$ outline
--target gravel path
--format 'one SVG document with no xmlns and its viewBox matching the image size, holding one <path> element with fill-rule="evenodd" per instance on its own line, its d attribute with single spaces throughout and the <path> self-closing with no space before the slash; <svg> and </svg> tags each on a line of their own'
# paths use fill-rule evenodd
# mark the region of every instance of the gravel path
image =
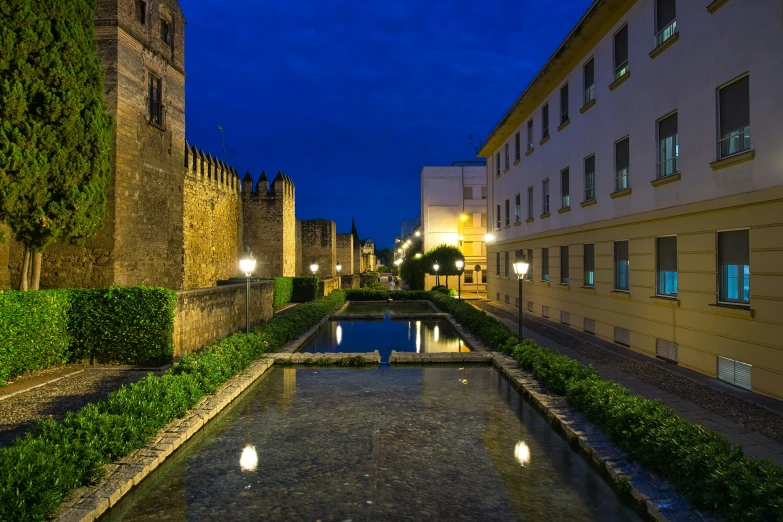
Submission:
<svg viewBox="0 0 783 522">
<path fill-rule="evenodd" d="M 120 369 L 89 369 L 41 387 L 26 391 L 0 401 L 0 447 L 12 444 L 15 439 L 30 430 L 38 419 L 47 418 L 62 419 L 68 411 L 78 410 L 88 403 L 98 401 L 124 385 L 138 381 L 147 375 L 147 371 Z"/>
<path fill-rule="evenodd" d="M 592 363 L 606 365 L 617 369 L 641 381 L 685 400 L 783 445 L 783 417 L 763 407 L 737 397 L 724 393 L 653 364 L 633 360 L 577 338 L 550 326 L 540 319 L 524 316 L 524 328 L 540 334 L 566 347 L 583 356 Z M 517 324 L 517 315 L 487 302 L 473 301 L 475 306 L 513 323 Z"/>
</svg>

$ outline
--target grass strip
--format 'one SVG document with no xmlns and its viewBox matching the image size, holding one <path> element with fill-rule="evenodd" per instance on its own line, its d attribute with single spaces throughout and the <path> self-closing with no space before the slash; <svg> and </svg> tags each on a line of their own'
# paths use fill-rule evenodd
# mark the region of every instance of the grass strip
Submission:
<svg viewBox="0 0 783 522">
<path fill-rule="evenodd" d="M 783 521 L 783 468 L 773 464 L 768 460 L 745 456 L 741 445 L 730 443 L 724 435 L 691 423 L 658 400 L 650 400 L 634 394 L 615 382 L 602 379 L 593 368 L 549 349 L 543 348 L 528 340 L 518 344 L 517 336 L 502 323 L 467 303 L 431 291 L 430 298 L 438 307 L 454 316 L 462 325 L 480 338 L 491 349 L 512 355 L 524 369 L 531 371 L 536 379 L 551 392 L 565 397 L 568 403 L 581 412 L 631 458 L 676 487 L 696 509 L 708 509 L 723 520 L 740 521 Z"/>
<path fill-rule="evenodd" d="M 12 446 L 0 448 L 0 521 L 40 521 L 56 511 L 66 496 L 76 488 L 95 483 L 104 475 L 104 464 L 113 462 L 146 445 L 156 433 L 174 419 L 183 417 L 203 396 L 213 393 L 221 385 L 246 367 L 261 354 L 273 351 L 300 336 L 324 317 L 338 309 L 346 301 L 343 291 L 335 291 L 325 298 L 300 305 L 286 314 L 274 318 L 249 334 L 239 333 L 217 342 L 197 353 L 186 356 L 162 376 L 150 375 L 109 395 L 106 399 L 90 404 L 75 412 L 69 412 L 62 421 L 42 420 L 26 435 L 17 439 Z"/>
</svg>

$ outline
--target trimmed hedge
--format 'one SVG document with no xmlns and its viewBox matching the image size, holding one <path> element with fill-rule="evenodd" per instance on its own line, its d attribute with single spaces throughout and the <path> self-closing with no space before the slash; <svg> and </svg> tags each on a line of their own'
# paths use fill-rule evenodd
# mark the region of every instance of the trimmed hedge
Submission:
<svg viewBox="0 0 783 522">
<path fill-rule="evenodd" d="M 246 367 L 262 353 L 272 351 L 299 336 L 325 316 L 336 310 L 344 301 L 344 293 L 336 290 L 326 298 L 299 306 L 286 314 L 274 318 L 250 334 L 235 334 L 195 354 L 188 355 L 161 377 L 150 375 L 109 395 L 106 399 L 88 405 L 77 412 L 69 412 L 63 421 L 41 420 L 29 434 L 16 440 L 12 446 L 0 448 L 0 520 L 43 520 L 56 511 L 63 500 L 73 489 L 93 483 L 103 475 L 105 464 L 113 462 L 146 445 L 159 430 L 176 418 L 183 417 L 204 395 L 212 393 L 225 381 Z"/>
<path fill-rule="evenodd" d="M 422 291 L 390 291 L 387 289 L 362 288 L 360 289 L 348 289 L 344 290 L 346 295 L 346 300 L 353 301 L 382 301 L 390 298 L 395 301 L 408 300 L 428 300 L 430 297 L 428 292 Z"/>
<path fill-rule="evenodd" d="M 467 328 L 482 339 L 488 347 L 511 354 L 524 369 L 532 371 L 535 377 L 551 392 L 565 396 L 567 401 L 603 430 L 606 435 L 632 458 L 676 487 L 696 508 L 709 510 L 726 520 L 783 521 L 783 468 L 773 465 L 770 461 L 745 456 L 740 445 L 730 443 L 725 436 L 690 423 L 659 401 L 652 401 L 636 395 L 617 383 L 602 379 L 593 369 L 552 350 L 542 348 L 527 340 L 518 345 L 516 335 L 501 323 L 467 303 L 458 301 L 432 291 L 431 299 L 438 307 L 452 314 Z"/>
<path fill-rule="evenodd" d="M 74 358 L 91 358 L 101 362 L 115 362 L 131 364 L 164 364 L 171 361 L 173 353 L 173 333 L 176 292 L 167 289 L 137 286 L 90 290 L 70 290 L 71 300 L 70 327 L 73 338 Z"/>
<path fill-rule="evenodd" d="M 68 362 L 71 356 L 71 338 L 68 328 L 68 317 L 71 306 L 68 291 L 56 290 L 46 290 L 31 292 L 0 292 L 0 386 L 5 385 L 5 380 L 33 371 Z"/>
<path fill-rule="evenodd" d="M 318 282 L 318 278 L 310 276 L 292 278 L 292 291 L 291 302 L 298 303 L 302 303 L 317 300 L 319 287 Z"/>
<path fill-rule="evenodd" d="M 274 286 L 273 309 L 276 310 L 291 301 L 293 292 L 293 281 L 291 277 L 274 277 L 273 282 Z"/>
</svg>

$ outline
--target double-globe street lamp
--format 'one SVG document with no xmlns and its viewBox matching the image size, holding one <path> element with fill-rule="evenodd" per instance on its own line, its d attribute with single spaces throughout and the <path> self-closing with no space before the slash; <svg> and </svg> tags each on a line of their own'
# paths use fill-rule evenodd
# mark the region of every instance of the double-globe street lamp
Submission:
<svg viewBox="0 0 783 522">
<path fill-rule="evenodd" d="M 461 283 L 462 275 L 464 267 L 464 258 L 460 257 L 455 262 L 456 267 L 458 271 L 458 300 L 461 300 Z"/>
<path fill-rule="evenodd" d="M 513 266 L 514 271 L 518 278 L 518 292 L 519 296 L 518 317 L 518 322 L 519 326 L 518 331 L 518 341 L 522 343 L 523 337 L 523 279 L 529 268 L 529 263 L 522 251 L 517 251 L 515 255 L 515 259 Z"/>
<path fill-rule="evenodd" d="M 256 261 L 249 247 L 246 247 L 244 252 L 239 261 L 240 271 L 244 273 L 246 277 L 246 333 L 250 334 L 250 317 L 249 302 L 250 298 L 249 291 L 250 293 L 249 281 L 256 265 Z"/>
</svg>

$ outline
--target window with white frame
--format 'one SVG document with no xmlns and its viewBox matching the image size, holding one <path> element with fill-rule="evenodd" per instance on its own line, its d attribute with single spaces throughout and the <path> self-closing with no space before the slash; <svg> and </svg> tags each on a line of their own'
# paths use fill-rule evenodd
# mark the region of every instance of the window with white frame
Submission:
<svg viewBox="0 0 783 522">
<path fill-rule="evenodd" d="M 505 148 L 505 168 L 507 171 L 510 167 L 509 158 L 509 149 L 510 145 L 506 143 Z"/>
<path fill-rule="evenodd" d="M 542 214 L 549 214 L 550 209 L 549 204 L 549 180 L 548 178 L 542 181 Z"/>
<path fill-rule="evenodd" d="M 500 229 L 501 227 L 501 205 L 497 203 L 496 212 L 496 229 Z"/>
<path fill-rule="evenodd" d="M 673 297 L 677 296 L 678 290 L 677 249 L 677 236 L 667 236 L 656 238 L 656 248 L 657 294 L 661 296 Z"/>
<path fill-rule="evenodd" d="M 718 250 L 720 277 L 719 292 L 719 301 L 726 303 L 732 303 L 744 305 L 750 305 L 750 277 L 749 254 L 749 232 L 748 229 L 718 232 Z"/>
<path fill-rule="evenodd" d="M 656 26 L 655 47 L 661 45 L 675 34 L 677 30 L 676 21 L 676 0 L 656 0 L 655 3 Z"/>
<path fill-rule="evenodd" d="M 747 75 L 719 89 L 719 124 L 720 128 L 719 151 L 719 157 L 724 158 L 750 149 L 750 119 L 749 96 L 749 77 Z"/>
<path fill-rule="evenodd" d="M 594 67 L 594 59 L 592 58 L 587 62 L 585 64 L 583 70 L 583 91 L 584 105 L 586 105 L 595 99 L 595 90 Z"/>
<path fill-rule="evenodd" d="M 583 258 L 584 278 L 583 285 L 586 287 L 593 287 L 595 283 L 595 267 L 594 244 L 585 244 L 583 250 Z"/>
<path fill-rule="evenodd" d="M 570 208 L 570 179 L 569 168 L 565 168 L 561 173 L 561 209 Z"/>
<path fill-rule="evenodd" d="M 515 223 L 520 223 L 521 221 L 521 195 L 522 194 L 518 193 L 515 196 Z"/>
<path fill-rule="evenodd" d="M 657 178 L 663 178 L 679 172 L 678 157 L 678 114 L 676 112 L 658 121 L 658 159 Z"/>
<path fill-rule="evenodd" d="M 527 150 L 529 151 L 533 149 L 533 121 L 534 120 L 530 119 L 527 124 Z"/>
<path fill-rule="evenodd" d="M 542 140 L 549 137 L 549 106 L 547 102 L 542 108 Z"/>
<path fill-rule="evenodd" d="M 510 255 L 509 251 L 507 251 L 503 254 L 505 254 L 505 277 L 509 277 L 510 273 L 510 260 L 509 262 Z"/>
<path fill-rule="evenodd" d="M 616 178 L 615 191 L 620 191 L 629 188 L 629 161 L 630 157 L 629 152 L 629 138 L 625 138 L 615 143 L 615 154 Z"/>
<path fill-rule="evenodd" d="M 496 275 L 499 277 L 501 273 L 501 254 L 498 250 L 498 252 L 496 252 Z"/>
<path fill-rule="evenodd" d="M 527 279 L 531 281 L 533 280 L 533 249 L 528 249 L 527 252 L 527 257 L 526 259 L 528 263 Z"/>
<path fill-rule="evenodd" d="M 506 198 L 505 203 L 505 226 L 509 226 L 510 224 L 510 200 Z"/>
<path fill-rule="evenodd" d="M 560 90 L 560 104 L 561 108 L 560 123 L 561 125 L 569 120 L 569 114 L 568 93 L 569 91 L 567 82 Z"/>
<path fill-rule="evenodd" d="M 521 136 L 520 138 L 520 132 L 516 132 L 515 135 L 515 161 L 519 161 L 521 156 L 520 145 Z"/>
<path fill-rule="evenodd" d="M 594 200 L 596 196 L 595 191 L 595 155 L 592 155 L 584 159 L 584 169 L 585 189 L 584 200 L 589 201 Z"/>
<path fill-rule="evenodd" d="M 614 281 L 614 290 L 629 291 L 629 261 L 628 240 L 625 241 L 616 241 L 614 244 L 614 270 L 615 274 Z"/>
<path fill-rule="evenodd" d="M 534 193 L 533 195 L 534 190 L 532 186 L 531 185 L 528 189 L 528 218 L 526 219 L 534 219 Z"/>
<path fill-rule="evenodd" d="M 569 269 L 569 247 L 566 245 L 562 245 L 560 248 L 560 284 L 570 284 Z"/>
<path fill-rule="evenodd" d="M 496 163 L 496 176 L 500 176 L 500 152 L 497 152 L 495 161 Z"/>
<path fill-rule="evenodd" d="M 628 51 L 628 26 L 627 24 L 614 35 L 614 74 L 615 80 L 620 79 L 629 72 Z"/>
<path fill-rule="evenodd" d="M 549 281 L 549 252 L 548 248 L 542 248 L 542 281 Z"/>
</svg>

